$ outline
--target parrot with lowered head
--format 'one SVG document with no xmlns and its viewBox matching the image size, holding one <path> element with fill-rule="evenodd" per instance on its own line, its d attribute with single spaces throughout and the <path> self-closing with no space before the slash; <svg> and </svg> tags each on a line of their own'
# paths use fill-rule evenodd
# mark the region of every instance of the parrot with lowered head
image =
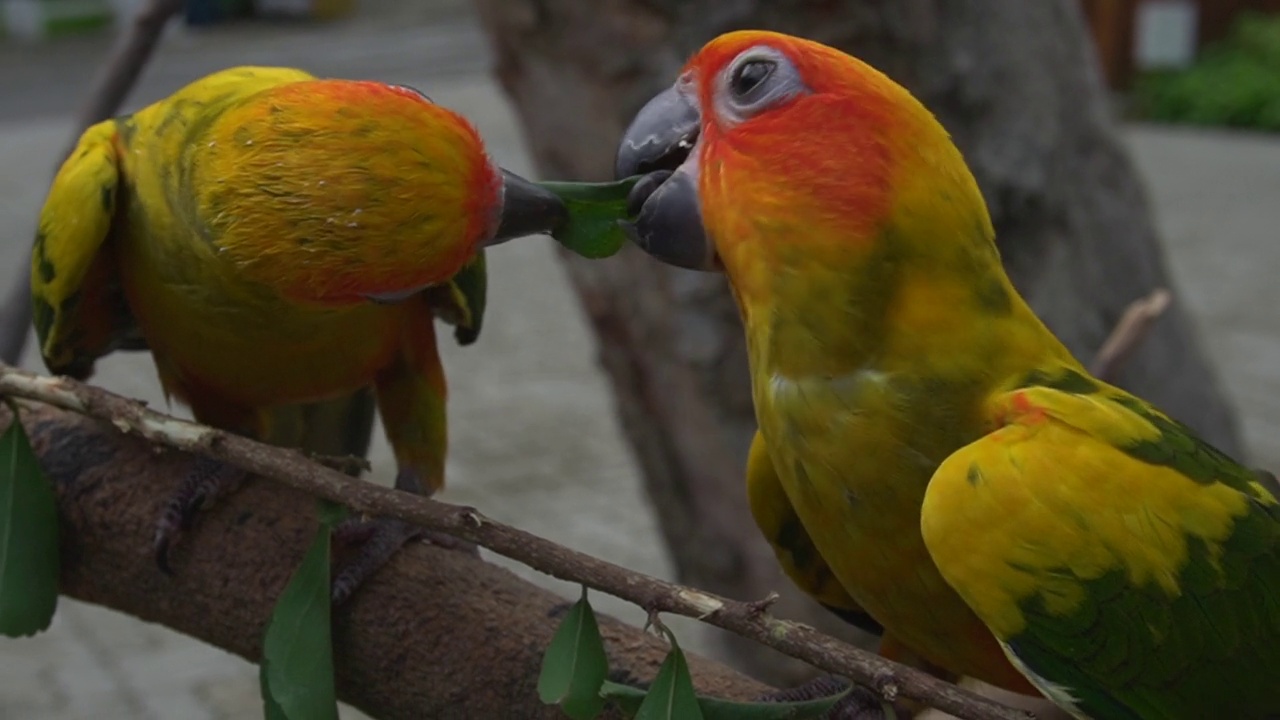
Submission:
<svg viewBox="0 0 1280 720">
<path fill-rule="evenodd" d="M 56 175 L 40 216 L 31 267 L 34 324 L 48 369 L 82 380 L 91 375 L 97 359 L 117 349 L 150 350 L 165 394 L 187 403 L 198 421 L 260 440 L 330 455 L 365 454 L 377 406 L 397 462 L 396 488 L 430 495 L 443 485 L 447 438 L 445 379 L 437 348 L 435 317 L 454 323 L 459 343 L 473 343 L 481 328 L 486 292 L 484 248 L 517 236 L 549 231 L 565 219 L 565 207 L 555 195 L 498 167 L 487 155 L 480 136 L 466 120 L 411 88 L 377 82 L 317 78 L 297 69 L 241 66 L 211 74 L 130 115 L 98 123 L 86 130 Z M 168 571 L 170 543 L 190 525 L 199 507 L 243 480 L 243 472 L 202 458 L 182 481 L 159 521 L 156 536 L 157 561 Z M 418 530 L 388 519 L 347 526 L 352 538 L 362 538 L 361 555 L 334 579 L 335 600 L 343 599 Z"/>
<path fill-rule="evenodd" d="M 617 175 L 645 175 L 632 190 L 629 235 L 647 253 L 671 265 L 726 273 L 745 325 L 758 430 L 749 460 L 747 489 L 753 512 L 791 578 L 833 610 L 884 626 L 884 648 L 906 650 L 955 675 L 971 676 L 1014 691 L 1040 692 L 1076 717 L 1104 720 L 1187 720 L 1213 717 L 1280 718 L 1280 489 L 1271 475 L 1249 470 L 1143 400 L 1090 376 L 1020 298 L 1002 268 L 989 215 L 974 178 L 944 128 L 908 91 L 861 61 L 819 43 L 771 32 L 741 31 L 718 36 L 694 55 L 674 84 L 641 109 L 619 145 Z"/>
</svg>

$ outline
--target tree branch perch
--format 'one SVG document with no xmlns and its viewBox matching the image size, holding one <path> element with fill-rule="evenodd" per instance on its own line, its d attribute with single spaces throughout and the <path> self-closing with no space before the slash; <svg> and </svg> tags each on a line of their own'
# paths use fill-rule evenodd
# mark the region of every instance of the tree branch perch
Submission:
<svg viewBox="0 0 1280 720">
<path fill-rule="evenodd" d="M 968 720 L 1024 720 L 1029 716 L 913 669 L 892 662 L 820 634 L 807 626 L 769 616 L 756 603 L 735 601 L 647 576 L 572 550 L 487 518 L 474 509 L 451 505 L 359 481 L 314 462 L 298 452 L 267 445 L 150 410 L 141 403 L 69 379 L 40 376 L 0 364 L 0 394 L 31 400 L 108 422 L 123 433 L 137 435 L 154 444 L 212 457 L 302 492 L 344 504 L 357 512 L 394 517 L 465 539 L 552 576 L 628 600 L 652 612 L 666 612 L 695 618 L 754 640 L 827 671 L 848 677 L 876 690 L 888 699 L 908 698 Z M 185 544 L 193 553 L 210 546 L 209 540 L 197 537 Z M 281 577 L 293 566 L 268 571 L 264 578 Z M 159 573 L 147 583 L 157 585 Z"/>
<path fill-rule="evenodd" d="M 225 502 L 204 513 L 175 558 L 176 576 L 159 574 L 150 549 L 156 516 L 175 483 L 189 467 L 190 455 L 161 449 L 141 438 L 123 436 L 99 421 L 36 404 L 21 413 L 41 463 L 57 491 L 62 532 L 61 590 L 64 594 L 159 623 L 257 663 L 262 638 L 275 601 L 315 535 L 314 499 L 277 483 L 251 482 Z M 337 686 L 341 699 L 382 720 L 505 718 L 564 720 L 558 708 L 543 705 L 535 692 L 541 657 L 569 602 L 472 555 L 415 542 L 398 554 L 333 616 Z M 597 615 L 616 680 L 652 679 L 668 648 L 662 640 L 609 617 Z M 710 660 L 688 656 L 700 691 L 741 700 L 753 698 L 769 689 Z M 9 424 L 9 411 L 0 405 L 0 430 Z"/>
</svg>

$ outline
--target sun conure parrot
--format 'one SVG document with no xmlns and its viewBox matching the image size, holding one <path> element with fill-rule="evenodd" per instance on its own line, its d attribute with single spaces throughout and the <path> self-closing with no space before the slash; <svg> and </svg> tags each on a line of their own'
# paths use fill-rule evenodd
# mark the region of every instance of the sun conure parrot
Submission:
<svg viewBox="0 0 1280 720">
<path fill-rule="evenodd" d="M 769 32 L 745 31 L 718 36 L 692 57 L 674 85 L 641 109 L 618 149 L 618 176 L 647 175 L 630 198 L 638 216 L 628 232 L 647 253 L 676 266 L 726 272 L 744 321 L 759 432 L 749 468 L 751 504 L 793 579 L 824 603 L 869 614 L 885 628 L 886 638 L 948 671 L 1016 690 L 1036 689 L 1078 717 L 1133 720 L 1280 717 L 1280 510 L 1274 478 L 1246 469 L 1149 404 L 1092 377 L 1030 310 L 1003 271 L 989 215 L 974 179 L 944 128 L 908 91 L 857 59 L 815 42 Z M 787 517 L 797 518 L 804 532 L 782 533 Z M 790 552 L 793 537 L 817 553 Z"/>
<path fill-rule="evenodd" d="M 554 195 L 496 166 L 471 124 L 409 87 L 366 81 L 319 79 L 294 68 L 242 67 L 216 72 L 131 115 L 99 123 L 86 130 L 54 180 L 39 220 L 32 261 L 34 323 L 48 369 L 83 380 L 91 375 L 96 360 L 116 349 L 150 349 L 166 395 L 186 401 L 198 421 L 265 441 L 328 454 L 365 453 L 372 425 L 374 396 L 398 464 L 396 488 L 430 494 L 443 484 L 446 447 L 445 380 L 437 349 L 434 316 L 454 323 L 460 343 L 474 342 L 481 326 L 486 287 L 483 247 L 520 235 L 550 230 L 564 218 L 565 207 Z M 242 472 L 202 459 L 185 478 L 158 525 L 156 554 L 164 569 L 170 542 L 205 501 L 241 480 Z M 335 581 L 335 597 L 346 594 L 415 532 L 401 523 L 378 524 L 362 558 Z"/>
</svg>

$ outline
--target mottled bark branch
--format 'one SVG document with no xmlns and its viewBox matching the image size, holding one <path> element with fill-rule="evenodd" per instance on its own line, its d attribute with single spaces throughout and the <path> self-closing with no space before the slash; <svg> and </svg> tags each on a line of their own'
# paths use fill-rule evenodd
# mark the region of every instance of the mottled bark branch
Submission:
<svg viewBox="0 0 1280 720">
<path fill-rule="evenodd" d="M 90 126 L 116 114 L 151 56 L 167 23 L 182 7 L 182 0 L 149 0 L 138 11 L 129 26 L 122 31 L 108 58 L 93 83 L 92 88 L 79 113 L 72 137 L 57 163 L 70 154 L 82 132 Z M 29 269 L 22 263 L 17 271 L 8 296 L 0 309 L 0 362 L 17 363 L 22 355 L 31 326 L 31 301 Z"/>
<path fill-rule="evenodd" d="M 40 405 L 22 415 L 45 469 L 56 486 L 63 529 L 62 589 L 64 594 L 162 624 L 255 662 L 260 657 L 260 642 L 274 602 L 315 533 L 314 502 L 304 493 L 269 482 L 252 482 L 225 503 L 204 514 L 184 545 L 172 579 L 158 572 L 150 549 L 155 520 L 163 502 L 192 459 L 186 453 L 162 452 L 143 439 L 123 436 L 100 423 Z M 563 718 L 557 709 L 540 703 L 535 687 L 542 654 L 568 602 L 500 568 L 464 553 L 416 543 L 399 554 L 335 615 L 335 648 L 340 698 L 383 720 L 431 718 Z M 631 626 L 599 616 L 617 678 L 650 680 L 668 649 L 662 641 Z M 769 689 L 711 661 L 690 656 L 696 683 L 706 692 L 739 699 L 751 698 Z M 9 414 L 0 408 L 0 429 L 8 425 Z"/>
<path fill-rule="evenodd" d="M 649 610 L 692 617 L 751 639 L 820 668 L 870 686 L 891 700 L 902 696 L 969 720 L 1015 720 L 1028 716 L 911 668 L 896 664 L 823 635 L 807 626 L 773 617 L 758 603 L 739 602 L 637 573 L 486 518 L 476 510 L 443 503 L 358 480 L 306 458 L 301 453 L 264 444 L 149 410 L 140 403 L 70 379 L 39 376 L 0 364 L 0 395 L 27 399 L 96 418 L 156 446 L 207 455 L 288 487 L 296 507 L 301 498 L 298 492 L 339 502 L 358 512 L 394 517 L 468 540 L 552 576 L 619 597 Z M 305 528 L 263 544 L 256 555 L 232 538 L 232 528 L 203 521 L 175 558 L 178 579 L 171 582 L 155 571 L 146 542 L 157 514 L 165 479 L 179 476 L 182 465 L 170 454 L 154 459 L 160 471 L 143 462 L 115 475 L 133 499 L 130 530 L 139 536 L 131 565 L 100 575 L 102 593 L 122 585 L 133 585 L 140 603 L 166 609 L 176 620 L 187 593 L 177 592 L 185 583 L 206 582 L 205 574 L 216 573 L 229 602 L 243 602 L 244 582 L 262 587 L 263 612 L 254 623 L 241 616 L 222 629 L 227 632 L 251 629 L 246 652 L 255 650 L 270 599 L 275 597 L 302 548 Z M 52 430 L 50 436 L 37 425 L 35 434 L 66 503 L 67 480 L 81 473 L 65 469 L 109 463 L 117 452 L 108 437 L 99 433 L 92 448 L 88 442 L 73 443 Z M 280 519 L 264 516 L 262 495 L 251 505 L 238 495 L 231 503 L 239 511 L 222 519 L 230 525 L 252 525 L 274 536 Z M 404 611 L 408 619 L 431 613 L 450 626 L 459 623 L 428 605 L 457 590 L 443 587 Z M 351 612 L 390 615 L 362 591 Z M 501 611 L 480 622 L 496 641 L 506 630 Z M 409 637 L 402 627 L 399 633 L 387 632 L 400 643 L 380 648 L 394 658 L 402 657 Z M 213 614 L 220 607 L 205 605 L 192 619 L 221 627 L 226 617 Z M 80 552 L 100 552 L 95 543 L 74 542 L 68 553 L 74 559 Z M 242 571 L 252 565 L 251 576 L 229 585 L 225 573 Z M 131 474 L 154 478 L 146 496 L 133 495 L 142 482 Z M 433 554 L 431 563 L 413 563 L 416 572 L 427 572 L 446 555 Z M 73 509 L 91 512 L 102 508 L 78 498 Z M 421 663 L 446 663 L 456 671 L 456 660 L 423 657 Z M 294 556 L 277 555 L 285 540 L 293 541 Z M 227 535 L 211 541 L 209 527 L 223 527 Z M 139 446 L 130 457 L 153 462 Z M 550 634 L 527 650 L 537 654 Z M 456 653 L 452 642 L 432 646 Z M 394 566 L 410 570 L 404 555 Z M 101 493 L 101 479 L 86 486 Z M 126 513 L 122 503 L 107 514 Z M 385 656 L 376 657 L 381 666 L 391 661 Z"/>
</svg>

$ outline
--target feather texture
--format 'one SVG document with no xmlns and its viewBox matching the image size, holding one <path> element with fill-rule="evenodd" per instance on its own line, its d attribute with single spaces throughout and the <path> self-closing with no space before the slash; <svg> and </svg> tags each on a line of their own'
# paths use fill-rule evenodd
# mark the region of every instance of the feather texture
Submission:
<svg viewBox="0 0 1280 720">
<path fill-rule="evenodd" d="M 986 205 L 961 155 L 937 120 L 901 86 L 862 62 L 818 43 L 770 32 L 742 31 L 719 36 L 692 58 L 681 77 L 703 115 L 694 155 L 700 213 L 743 315 L 759 429 L 747 477 L 754 515 L 790 577 L 815 598 L 867 613 L 900 646 L 945 670 L 1023 692 L 1041 692 L 1083 718 L 1164 720 L 1216 717 L 1280 718 L 1280 698 L 1268 673 L 1280 667 L 1280 519 L 1273 477 L 1250 472 L 1138 398 L 1091 378 L 1020 297 L 1002 270 Z M 757 82 L 791 83 L 754 94 L 733 84 L 747 62 L 773 63 Z"/>
<path fill-rule="evenodd" d="M 49 369 L 87 378 L 96 359 L 120 347 L 150 347 L 165 391 L 190 404 L 197 420 L 266 440 L 309 445 L 315 451 L 336 453 L 367 446 L 375 385 L 393 447 L 429 489 L 443 482 L 445 432 L 444 385 L 432 324 L 437 314 L 459 325 L 460 340 L 474 341 L 484 310 L 484 266 L 479 244 L 495 232 L 501 208 L 501 177 L 469 123 L 408 88 L 369 82 L 319 79 L 289 68 L 243 67 L 216 72 L 133 114 L 90 127 L 56 176 L 42 212 L 32 263 L 35 324 Z M 367 296 L 401 293 L 402 302 L 378 304 Z"/>
</svg>

